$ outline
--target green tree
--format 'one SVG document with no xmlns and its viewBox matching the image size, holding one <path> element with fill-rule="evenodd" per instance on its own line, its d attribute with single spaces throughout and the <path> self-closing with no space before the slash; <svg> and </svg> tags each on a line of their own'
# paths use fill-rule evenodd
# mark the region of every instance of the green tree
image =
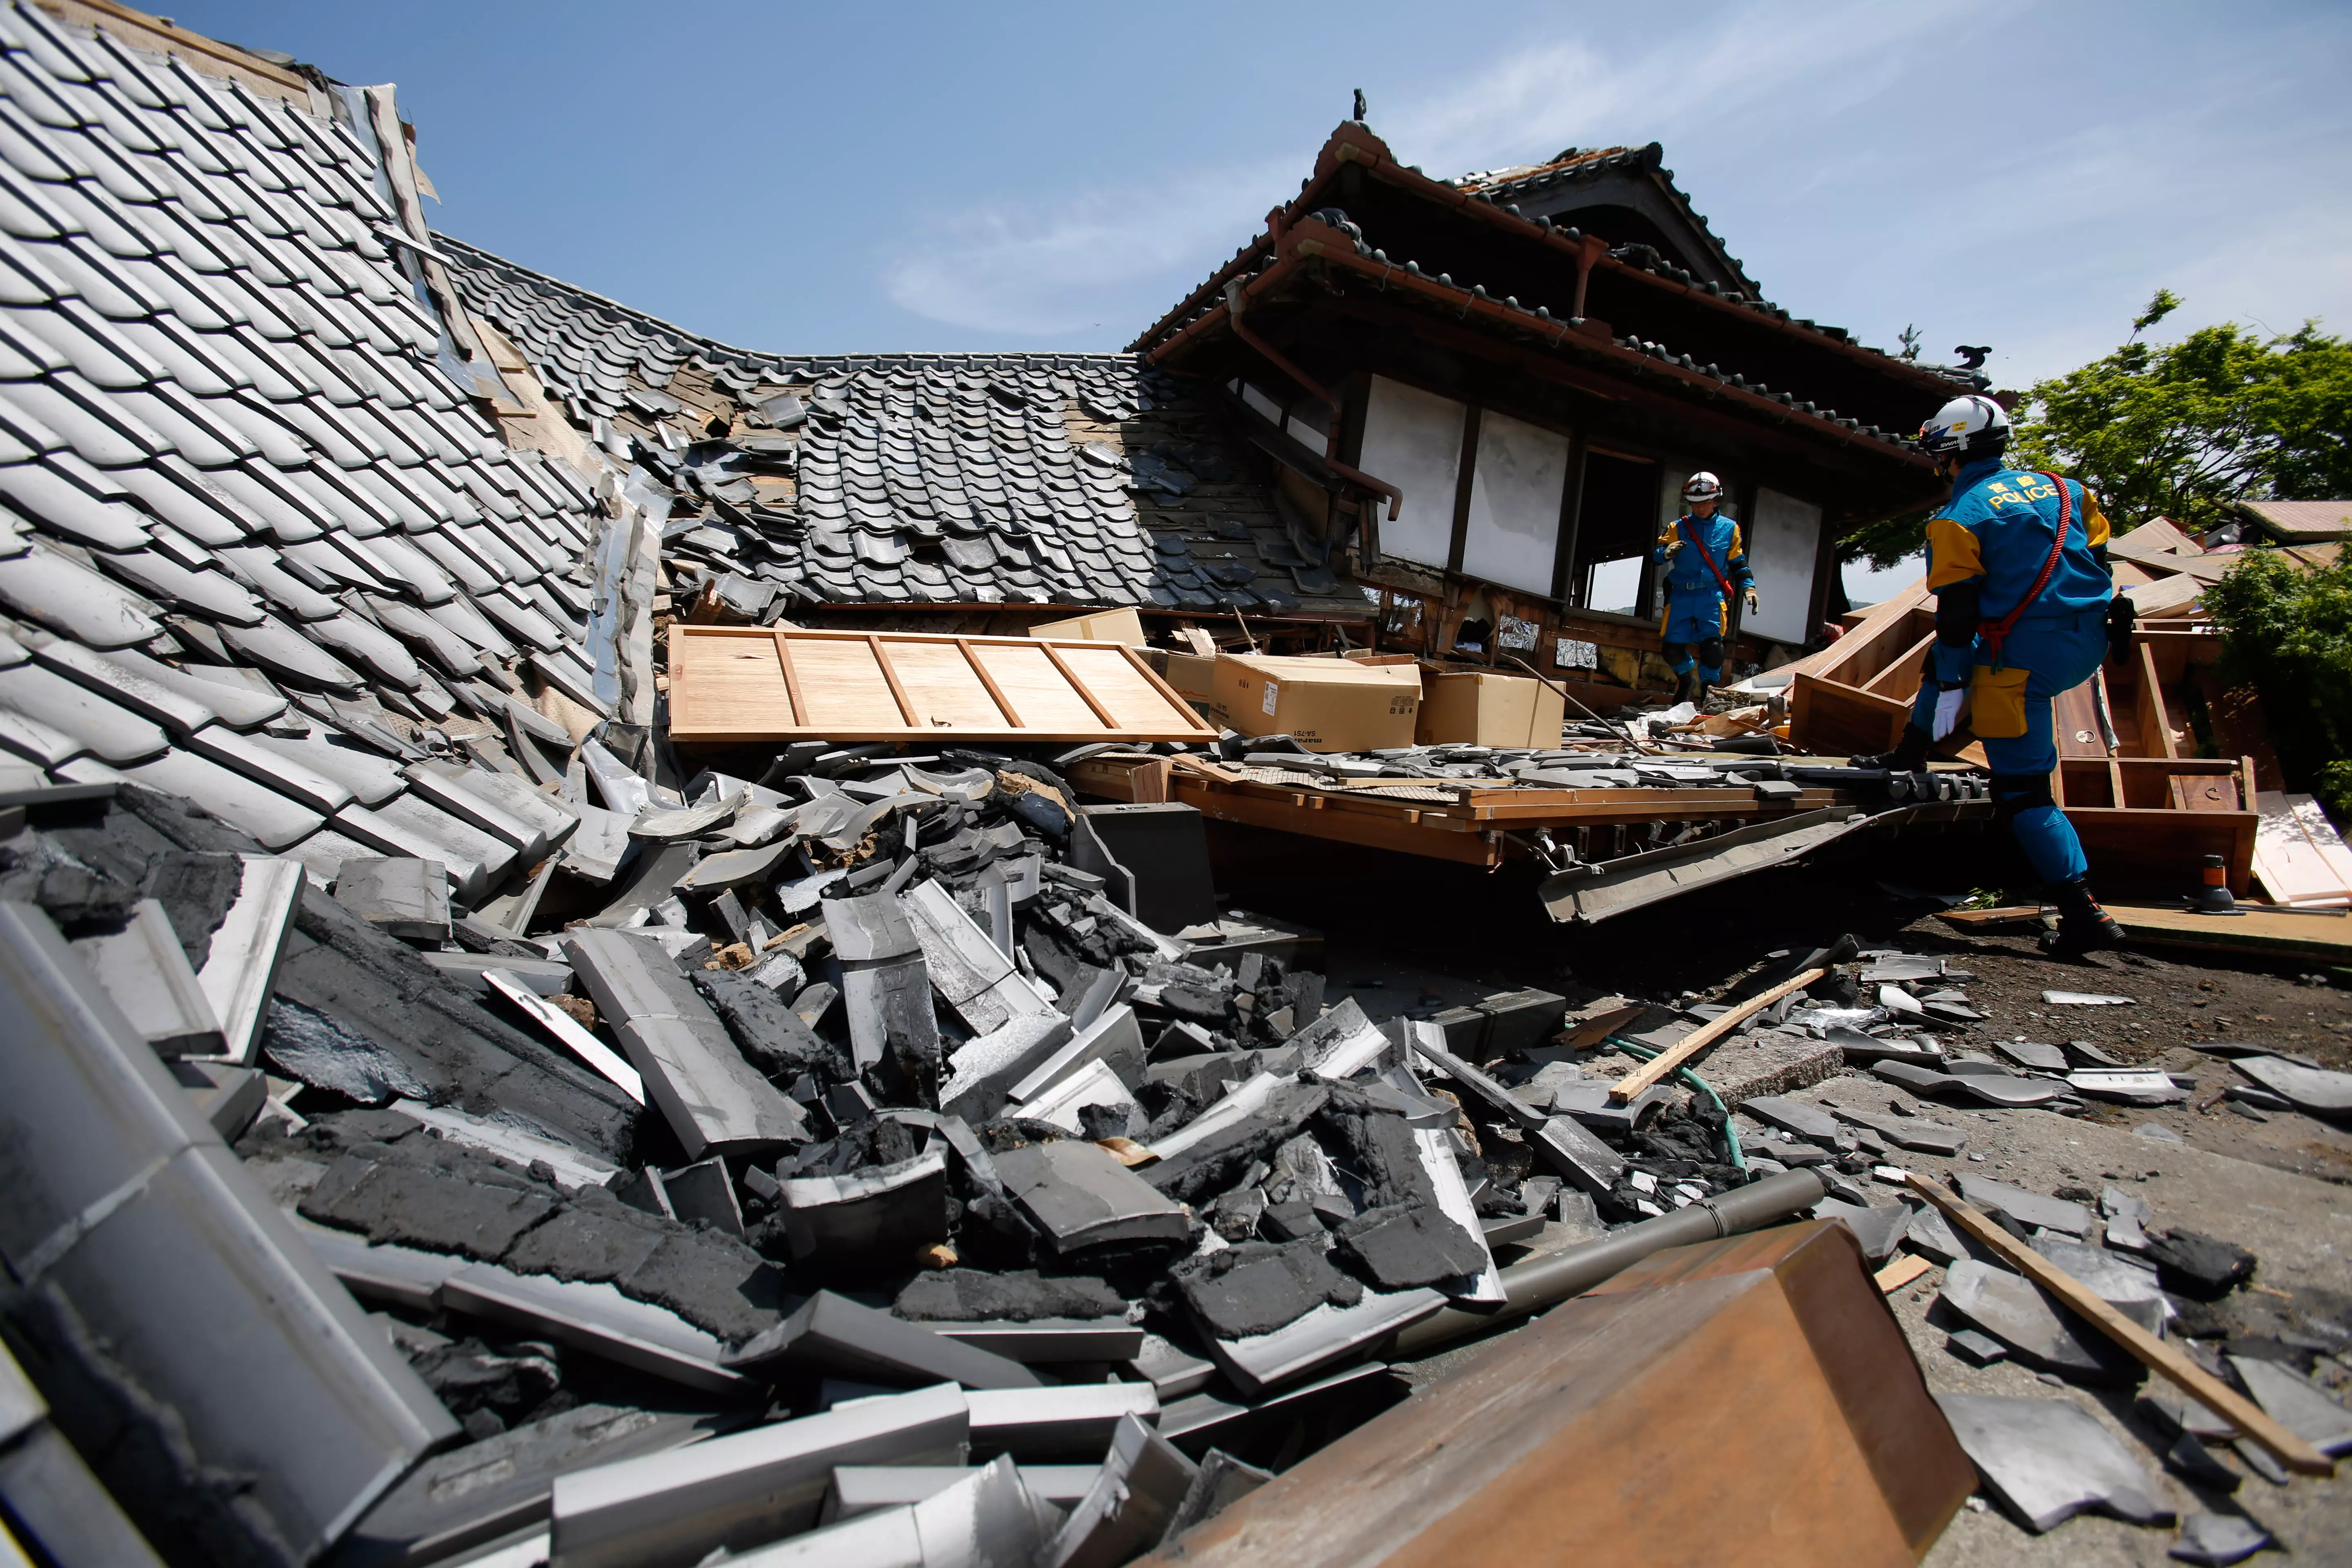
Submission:
<svg viewBox="0 0 2352 1568">
<path fill-rule="evenodd" d="M 1874 570 L 1885 571 L 1925 552 L 1925 526 L 1932 511 L 1925 509 L 1864 525 L 1843 536 L 1837 543 L 1838 560 L 1841 564 L 1859 560 L 1867 562 Z"/>
<path fill-rule="evenodd" d="M 2294 333 L 2265 339 L 2233 322 L 2203 328 L 2169 345 L 2150 345 L 2142 336 L 2181 305 L 2171 290 L 2159 289 L 2133 324 L 2127 342 L 2104 358 L 2032 387 L 2010 450 L 2011 466 L 2059 470 L 2089 483 L 2119 533 L 2161 514 L 2196 531 L 2220 522 L 2230 501 L 2244 499 L 2312 500 L 2352 497 L 2352 345 L 2307 321 Z M 1927 510 L 1863 525 L 1839 540 L 1839 562 L 1863 560 L 1881 571 L 1923 552 Z"/>
<path fill-rule="evenodd" d="M 2262 698 L 2267 727 L 2290 787 L 2316 794 L 2338 822 L 2352 821 L 2352 558 L 2320 570 L 2303 570 L 2288 556 L 2273 551 L 2249 551 L 2239 565 L 2204 592 L 2201 601 L 2224 637 L 2220 673 L 2227 682 L 2252 684 Z"/>
<path fill-rule="evenodd" d="M 2119 532 L 2161 514 L 2194 531 L 2221 522 L 2231 501 L 2246 499 L 2324 500 L 2352 494 L 2352 345 L 2306 321 L 2295 333 L 2266 339 L 2234 322 L 2201 328 L 2166 346 L 2143 342 L 2143 334 L 2180 306 L 2179 297 L 2159 289 L 2124 344 L 2100 360 L 2034 386 L 2011 447 L 2013 466 L 2054 468 L 2090 484 Z"/>
</svg>

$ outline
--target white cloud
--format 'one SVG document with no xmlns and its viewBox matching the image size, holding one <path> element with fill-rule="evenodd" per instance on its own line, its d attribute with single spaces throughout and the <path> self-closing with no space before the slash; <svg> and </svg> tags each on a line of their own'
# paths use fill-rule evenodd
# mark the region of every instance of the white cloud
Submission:
<svg viewBox="0 0 2352 1568">
<path fill-rule="evenodd" d="M 1649 43 L 1639 57 L 1610 58 L 1575 40 L 1514 48 L 1489 68 L 1375 116 L 1375 125 L 1399 158 L 1442 175 L 1548 158 L 1565 145 L 1647 141 L 1717 121 L 1804 83 L 1822 103 L 1883 89 L 1889 74 L 1903 69 L 1909 47 L 1947 25 L 1932 7 L 1845 3 L 1795 10 L 1751 5 L 1723 25 Z M 1260 228 L 1265 210 L 1294 194 L 1314 154 L 1311 144 L 1279 150 L 1249 163 L 1167 173 L 1041 205 L 984 204 L 931 222 L 885 260 L 881 273 L 885 295 L 903 310 L 959 327 L 1035 337 L 1064 336 L 1114 326 L 1121 337 L 1155 319 Z"/>
<path fill-rule="evenodd" d="M 1703 33 L 1662 36 L 1637 58 L 1610 59 L 1574 41 L 1516 50 L 1481 75 L 1413 105 L 1380 127 L 1400 157 L 1442 174 L 1548 159 L 1565 146 L 1644 142 L 1716 123 L 1804 83 L 1814 112 L 1882 89 L 1889 77 L 1905 68 L 1912 47 L 1946 29 L 1946 19 L 1931 7 L 1845 3 L 1791 9 L 1754 5 Z"/>
<path fill-rule="evenodd" d="M 983 205 L 941 219 L 884 266 L 885 294 L 903 310 L 954 325 L 1011 334 L 1055 337 L 1112 324 L 1125 336 L 1150 321 L 1263 226 L 1256 220 L 1285 194 L 1284 168 L 1297 165 L 1297 162 L 1177 175 L 1150 184 L 1083 193 L 1049 206 Z"/>
</svg>

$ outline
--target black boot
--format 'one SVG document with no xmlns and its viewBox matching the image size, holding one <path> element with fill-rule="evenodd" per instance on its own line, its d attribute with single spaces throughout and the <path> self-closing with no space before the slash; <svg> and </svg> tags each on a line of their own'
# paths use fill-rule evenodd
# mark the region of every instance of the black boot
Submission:
<svg viewBox="0 0 2352 1568">
<path fill-rule="evenodd" d="M 1928 731 L 1915 723 L 1907 723 L 1899 742 L 1894 750 L 1884 753 L 1853 756 L 1849 764 L 1857 769 L 1882 769 L 1891 772 L 1919 772 L 1927 767 L 1928 748 L 1932 739 Z"/>
<path fill-rule="evenodd" d="M 1696 703 L 1699 693 L 1698 679 L 1695 668 L 1682 672 L 1678 677 L 1674 700 L 1676 705 L 1686 701 Z"/>
<path fill-rule="evenodd" d="M 2093 896 L 2085 879 L 2078 878 L 2052 886 L 2048 894 L 2059 910 L 2059 930 L 2044 935 L 2041 944 L 2046 955 L 2057 958 L 2075 958 L 2124 944 L 2126 935 Z"/>
</svg>

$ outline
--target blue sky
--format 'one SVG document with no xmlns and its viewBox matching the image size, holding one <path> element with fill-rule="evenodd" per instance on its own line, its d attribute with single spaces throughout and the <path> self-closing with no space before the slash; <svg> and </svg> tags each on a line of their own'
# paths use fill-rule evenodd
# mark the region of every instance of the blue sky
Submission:
<svg viewBox="0 0 2352 1568">
<path fill-rule="evenodd" d="M 410 1 L 399 6 L 203 0 L 175 16 L 213 37 L 289 51 L 352 83 L 395 82 L 449 233 L 728 342 L 790 352 L 1121 346 L 1247 237 L 1297 186 L 1358 86 L 1397 155 L 1438 175 L 1545 158 L 1565 147 L 1661 141 L 1678 182 L 1775 301 L 1888 347 L 1913 322 L 1934 357 L 1962 342 L 1991 344 L 2000 384 L 2021 386 L 2105 352 L 2158 285 L 2186 298 L 2168 331 L 2230 318 L 2287 331 L 2309 315 L 2352 331 L 2352 5 L 2284 4 L 1574 5 L 844 5 Z"/>
</svg>

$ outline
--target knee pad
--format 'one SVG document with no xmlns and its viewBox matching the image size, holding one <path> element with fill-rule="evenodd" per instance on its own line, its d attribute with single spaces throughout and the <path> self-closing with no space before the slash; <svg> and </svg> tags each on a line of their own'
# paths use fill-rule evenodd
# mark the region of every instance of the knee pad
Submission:
<svg viewBox="0 0 2352 1568">
<path fill-rule="evenodd" d="M 1990 787 L 1998 819 L 2005 824 L 2011 823 L 2021 812 L 2034 807 L 2055 805 L 2048 774 L 1994 774 L 1990 778 Z"/>
<path fill-rule="evenodd" d="M 1678 676 L 1686 672 L 1691 668 L 1694 661 L 1691 645 L 1669 642 L 1664 645 L 1664 653 L 1670 669 Z"/>
<path fill-rule="evenodd" d="M 1701 640 L 1696 645 L 1698 660 L 1702 665 L 1711 668 L 1720 668 L 1724 661 L 1725 645 L 1720 637 L 1711 637 Z"/>
</svg>

